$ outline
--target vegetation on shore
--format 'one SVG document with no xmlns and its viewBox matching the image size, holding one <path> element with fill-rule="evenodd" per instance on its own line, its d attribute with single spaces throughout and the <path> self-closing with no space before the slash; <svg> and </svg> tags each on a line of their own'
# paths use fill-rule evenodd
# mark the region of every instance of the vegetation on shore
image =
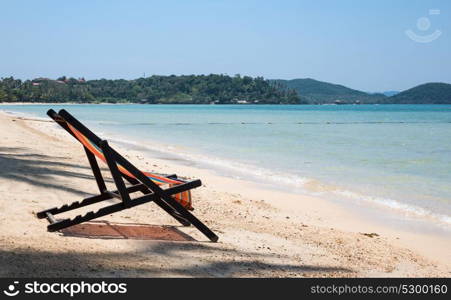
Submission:
<svg viewBox="0 0 451 300">
<path fill-rule="evenodd" d="M 212 75 L 154 76 L 132 80 L 109 80 L 105 79 L 95 80 L 89 80 L 61 77 L 56 80 L 41 78 L 23 81 L 12 77 L 4 78 L 0 81 L 0 102 L 50 102 L 54 103 L 69 102 L 92 103 L 118 103 L 181 104 L 207 104 L 211 103 L 222 104 L 244 103 L 279 104 L 300 104 L 300 99 L 296 92 L 278 84 L 265 80 L 261 77 L 253 77 L 236 75 L 233 77 L 225 75 Z"/>
</svg>

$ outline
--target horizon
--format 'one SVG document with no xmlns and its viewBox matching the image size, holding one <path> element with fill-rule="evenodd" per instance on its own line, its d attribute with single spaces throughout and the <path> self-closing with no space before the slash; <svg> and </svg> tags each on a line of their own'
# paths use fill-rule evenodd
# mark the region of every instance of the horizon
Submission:
<svg viewBox="0 0 451 300">
<path fill-rule="evenodd" d="M 271 2 L 246 1 L 242 2 L 197 1 L 188 3 L 136 1 L 132 3 L 97 1 L 71 3 L 44 1 L 34 3 L 15 1 L 2 4 L 1 31 L 5 46 L 0 51 L 2 66 L 0 77 L 13 77 L 21 79 L 31 79 L 41 77 L 56 78 L 63 76 L 90 79 L 134 79 L 155 74 L 166 76 L 177 75 L 225 74 L 231 76 L 238 74 L 254 77 L 261 76 L 267 79 L 290 79 L 308 78 L 340 85 L 369 93 L 406 90 L 418 85 L 431 82 L 451 83 L 451 74 L 445 70 L 451 69 L 451 43 L 449 33 L 451 22 L 449 15 L 451 4 L 446 1 L 408 1 L 368 3 L 354 3 L 350 1 L 312 3 L 295 1 Z M 429 42 L 417 42 L 405 33 L 410 29 L 420 37 L 428 37 L 439 31 L 439 35 Z"/>
</svg>

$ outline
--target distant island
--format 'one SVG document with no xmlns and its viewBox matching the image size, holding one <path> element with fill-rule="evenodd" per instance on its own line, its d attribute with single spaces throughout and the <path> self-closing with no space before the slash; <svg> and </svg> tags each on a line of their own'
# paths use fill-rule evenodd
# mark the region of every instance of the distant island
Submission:
<svg viewBox="0 0 451 300">
<path fill-rule="evenodd" d="M 328 104 L 332 103 L 341 104 L 351 104 L 358 103 L 356 104 L 371 103 L 379 103 L 383 101 L 387 98 L 384 94 L 372 94 L 352 89 L 341 85 L 324 82 L 309 78 L 304 79 L 282 80 L 271 80 L 290 89 L 294 89 L 300 97 L 302 102 L 310 104 Z"/>
<path fill-rule="evenodd" d="M 282 80 L 271 80 L 290 89 L 294 89 L 298 94 L 301 99 L 301 102 L 311 104 L 328 104 L 332 103 L 339 104 L 451 104 L 451 84 L 443 83 L 426 83 L 401 92 L 393 91 L 388 91 L 381 93 L 367 93 L 362 91 L 351 89 L 342 85 L 323 82 L 308 78 L 304 79 Z"/>
<path fill-rule="evenodd" d="M 430 104 L 451 104 L 451 84 L 441 83 L 426 83 L 407 90 L 397 94 L 389 98 L 391 102 L 402 104 L 421 104 L 425 103 Z"/>
<path fill-rule="evenodd" d="M 71 78 L 63 76 L 56 79 L 42 78 L 37 78 L 30 80 L 22 80 L 9 77 L 0 79 L 0 102 L 63 103 L 69 102 L 80 103 L 130 103 L 153 104 L 451 104 L 451 84 L 443 83 L 426 83 L 402 92 L 390 91 L 379 93 L 369 93 L 349 88 L 341 85 L 315 80 L 310 78 L 287 80 L 267 80 L 262 77 L 253 77 L 237 75 L 231 76 L 220 74 L 208 75 L 177 75 L 164 76 L 154 75 L 149 77 L 130 80 L 119 79 L 113 80 L 102 79 L 90 80 Z"/>
</svg>

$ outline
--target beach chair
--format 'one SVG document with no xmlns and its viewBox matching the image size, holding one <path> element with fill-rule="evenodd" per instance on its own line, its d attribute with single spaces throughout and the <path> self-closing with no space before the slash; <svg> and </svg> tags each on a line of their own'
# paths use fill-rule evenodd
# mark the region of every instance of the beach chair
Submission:
<svg viewBox="0 0 451 300">
<path fill-rule="evenodd" d="M 117 212 L 126 209 L 150 202 L 153 202 L 185 226 L 194 226 L 213 242 L 217 241 L 219 237 L 204 224 L 188 211 L 192 209 L 191 189 L 201 186 L 201 180 L 184 181 L 175 175 L 164 175 L 142 172 L 126 159 L 109 146 L 107 141 L 101 139 L 70 114 L 63 109 L 57 113 L 51 109 L 46 114 L 82 144 L 99 190 L 99 194 L 73 203 L 37 212 L 37 218 L 46 218 L 50 223 L 47 228 L 50 232 L 59 230 Z M 56 219 L 54 215 L 111 199 L 119 199 L 120 202 L 103 207 L 96 211 L 92 211 L 83 215 L 79 215 L 71 219 Z M 117 190 L 112 191 L 108 190 L 96 159 L 106 162 Z M 132 199 L 131 193 L 140 192 L 140 196 Z"/>
</svg>

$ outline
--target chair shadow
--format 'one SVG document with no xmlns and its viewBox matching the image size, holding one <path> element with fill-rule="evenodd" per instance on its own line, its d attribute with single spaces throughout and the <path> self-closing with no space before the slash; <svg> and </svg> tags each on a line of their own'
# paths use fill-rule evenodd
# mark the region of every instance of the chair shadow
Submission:
<svg viewBox="0 0 451 300">
<path fill-rule="evenodd" d="M 122 239 L 145 240 L 149 240 L 175 242 L 192 242 L 196 241 L 194 238 L 178 229 L 177 226 L 165 225 L 157 225 L 137 223 L 127 223 L 111 222 L 103 220 L 86 222 L 63 229 L 60 232 L 65 236 L 93 239 Z"/>
</svg>

